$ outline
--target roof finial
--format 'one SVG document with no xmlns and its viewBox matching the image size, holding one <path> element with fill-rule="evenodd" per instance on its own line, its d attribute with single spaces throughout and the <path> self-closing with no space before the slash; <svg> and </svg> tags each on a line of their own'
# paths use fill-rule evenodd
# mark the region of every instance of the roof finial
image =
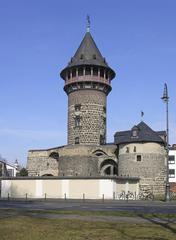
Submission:
<svg viewBox="0 0 176 240">
<path fill-rule="evenodd" d="M 86 29 L 87 32 L 90 32 L 90 16 L 88 14 L 86 20 L 87 20 Z"/>
</svg>

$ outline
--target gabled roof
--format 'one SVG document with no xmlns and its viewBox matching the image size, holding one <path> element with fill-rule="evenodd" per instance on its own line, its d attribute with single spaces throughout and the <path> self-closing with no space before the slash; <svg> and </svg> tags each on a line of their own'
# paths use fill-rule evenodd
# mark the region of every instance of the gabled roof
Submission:
<svg viewBox="0 0 176 240">
<path fill-rule="evenodd" d="M 4 159 L 0 159 L 0 162 L 6 165 L 7 166 L 9 166 L 15 168 L 17 167 L 13 164 L 9 163 Z"/>
<path fill-rule="evenodd" d="M 86 33 L 83 39 L 74 56 L 73 58 L 72 56 L 70 63 L 69 61 L 68 67 L 70 67 L 80 65 L 96 65 L 101 66 L 108 67 L 108 65 L 103 57 L 100 52 L 97 46 L 90 33 L 91 32 L 86 32 Z"/>
<path fill-rule="evenodd" d="M 163 139 L 160 136 L 161 133 L 165 134 L 165 132 L 164 131 L 156 132 L 151 129 L 147 124 L 142 121 L 138 125 L 134 126 L 131 130 L 127 131 L 116 132 L 114 136 L 114 140 L 115 144 L 129 143 L 138 142 L 156 142 L 164 144 L 165 143 Z M 133 130 L 137 130 L 137 136 L 133 136 Z"/>
</svg>

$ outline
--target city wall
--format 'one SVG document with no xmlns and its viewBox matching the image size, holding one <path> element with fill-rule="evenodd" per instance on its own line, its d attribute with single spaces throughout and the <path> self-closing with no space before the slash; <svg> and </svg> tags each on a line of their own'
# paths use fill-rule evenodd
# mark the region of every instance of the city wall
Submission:
<svg viewBox="0 0 176 240">
<path fill-rule="evenodd" d="M 123 191 L 127 192 L 130 191 L 137 195 L 139 192 L 139 179 L 133 178 L 87 178 L 67 178 L 49 177 L 47 178 L 10 178 L 12 179 L 5 178 L 1 180 L 1 198 L 53 198 L 82 199 L 82 198 L 89 199 L 111 199 L 118 198 L 118 194 L 119 194 Z"/>
</svg>

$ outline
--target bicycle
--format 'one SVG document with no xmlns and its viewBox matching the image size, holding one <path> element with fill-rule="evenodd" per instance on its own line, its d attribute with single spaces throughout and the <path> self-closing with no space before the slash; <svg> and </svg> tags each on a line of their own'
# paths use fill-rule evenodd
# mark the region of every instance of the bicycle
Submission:
<svg viewBox="0 0 176 240">
<path fill-rule="evenodd" d="M 140 192 L 138 196 L 138 199 L 141 200 L 152 200 L 150 201 L 154 200 L 154 196 L 152 192 L 147 192 L 149 191 L 145 192 Z"/>
</svg>

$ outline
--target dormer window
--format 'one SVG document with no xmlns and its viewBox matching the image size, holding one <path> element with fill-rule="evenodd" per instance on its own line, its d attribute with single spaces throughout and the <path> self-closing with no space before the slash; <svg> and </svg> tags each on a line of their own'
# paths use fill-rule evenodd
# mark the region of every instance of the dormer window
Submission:
<svg viewBox="0 0 176 240">
<path fill-rule="evenodd" d="M 134 138 L 138 138 L 138 135 L 139 131 L 138 127 L 134 126 L 132 129 L 132 133 L 131 137 Z"/>
<path fill-rule="evenodd" d="M 133 130 L 132 132 L 132 136 L 135 137 L 137 137 L 138 133 L 137 135 L 137 130 Z"/>
</svg>

